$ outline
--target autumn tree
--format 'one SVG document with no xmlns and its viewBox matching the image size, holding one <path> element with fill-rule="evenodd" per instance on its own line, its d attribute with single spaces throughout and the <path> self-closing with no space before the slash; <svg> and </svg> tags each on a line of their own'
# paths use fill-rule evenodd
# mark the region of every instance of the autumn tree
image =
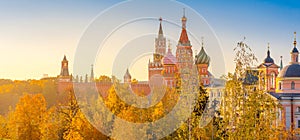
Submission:
<svg viewBox="0 0 300 140">
<path fill-rule="evenodd" d="M 240 41 L 234 51 L 236 52 L 236 56 L 234 60 L 236 65 L 234 74 L 229 73 L 226 78 L 227 81 L 225 85 L 225 89 L 221 108 L 220 113 L 222 120 L 219 125 L 218 136 L 222 139 L 274 139 L 278 138 L 278 126 L 276 126 L 277 113 L 279 107 L 277 102 L 269 94 L 264 91 L 255 88 L 255 80 L 251 79 L 251 83 L 246 84 L 245 81 L 257 76 L 255 72 L 251 70 L 252 65 L 257 61 L 255 56 L 249 46 L 242 41 Z"/>
<path fill-rule="evenodd" d="M 45 124 L 51 124 L 51 125 L 55 124 L 50 117 L 52 111 L 49 111 L 46 106 L 46 102 L 42 94 L 24 94 L 24 95 L 19 101 L 14 111 L 10 112 L 8 124 L 9 134 L 12 139 L 22 139 L 26 140 L 37 139 L 44 139 L 46 135 L 47 139 L 55 139 L 56 137 L 57 136 L 51 137 L 49 137 L 51 132 L 56 133 L 54 128 L 54 127 L 48 131 L 42 131 L 46 128 L 49 128 L 49 126 Z"/>
</svg>

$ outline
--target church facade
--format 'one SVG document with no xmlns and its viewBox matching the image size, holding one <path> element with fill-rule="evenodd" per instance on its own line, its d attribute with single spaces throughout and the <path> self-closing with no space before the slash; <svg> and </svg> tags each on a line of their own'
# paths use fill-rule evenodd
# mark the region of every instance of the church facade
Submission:
<svg viewBox="0 0 300 140">
<path fill-rule="evenodd" d="M 261 90 L 265 91 L 280 103 L 282 107 L 279 112 L 278 116 L 278 120 L 282 122 L 286 129 L 295 129 L 300 128 L 300 64 L 298 59 L 299 53 L 298 48 L 297 50 L 296 32 L 294 32 L 294 37 L 293 46 L 290 53 L 290 61 L 288 65 L 284 66 L 282 62 L 282 56 L 281 58 L 280 65 L 274 64 L 274 60 L 271 56 L 270 51 L 268 46 L 267 56 L 261 64 L 257 67 L 258 73 L 258 83 L 257 87 Z"/>
</svg>

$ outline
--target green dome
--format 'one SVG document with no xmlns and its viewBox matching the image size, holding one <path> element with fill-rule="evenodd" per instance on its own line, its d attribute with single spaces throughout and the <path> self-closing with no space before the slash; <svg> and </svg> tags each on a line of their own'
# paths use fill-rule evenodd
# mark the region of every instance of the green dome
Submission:
<svg viewBox="0 0 300 140">
<path fill-rule="evenodd" d="M 206 53 L 204 50 L 204 49 L 202 46 L 200 53 L 199 51 L 198 55 L 194 56 L 196 57 L 195 64 L 208 64 L 209 66 L 210 58 Z"/>
</svg>

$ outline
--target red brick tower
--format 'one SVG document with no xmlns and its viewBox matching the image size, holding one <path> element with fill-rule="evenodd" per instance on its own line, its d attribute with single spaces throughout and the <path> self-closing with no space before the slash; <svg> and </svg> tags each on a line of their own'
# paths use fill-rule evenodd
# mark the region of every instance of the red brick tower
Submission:
<svg viewBox="0 0 300 140">
<path fill-rule="evenodd" d="M 182 20 L 182 29 L 179 41 L 178 42 L 177 48 L 176 51 L 177 65 L 179 72 L 181 75 L 188 74 L 192 68 L 193 64 L 193 57 L 192 46 L 189 40 L 187 33 L 186 26 L 187 19 L 185 16 L 185 12 L 184 14 L 181 20 Z"/>
</svg>

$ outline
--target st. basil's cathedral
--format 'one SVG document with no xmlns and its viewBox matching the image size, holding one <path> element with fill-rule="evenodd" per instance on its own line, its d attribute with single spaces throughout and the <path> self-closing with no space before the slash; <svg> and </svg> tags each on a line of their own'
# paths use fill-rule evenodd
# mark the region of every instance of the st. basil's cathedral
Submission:
<svg viewBox="0 0 300 140">
<path fill-rule="evenodd" d="M 224 85 L 224 80 L 219 79 L 215 79 L 212 75 L 208 70 L 210 58 L 207 54 L 204 49 L 203 40 L 201 50 L 194 58 L 191 43 L 188 37 L 187 29 L 187 19 L 184 14 L 181 19 L 182 27 L 178 43 L 176 47 L 176 56 L 173 55 L 171 49 L 171 45 L 169 42 L 167 48 L 167 40 L 163 32 L 162 22 L 162 18 L 159 19 L 160 23 L 159 24 L 158 34 L 155 40 L 155 44 L 153 56 L 153 60 L 148 62 L 148 81 L 140 81 L 137 83 L 132 84 L 132 77 L 128 69 L 126 71 L 123 78 L 124 83 L 130 84 L 132 90 L 138 93 L 142 91 L 144 95 L 150 94 L 151 90 L 149 85 L 151 80 L 157 76 L 159 77 L 163 77 L 164 83 L 167 87 L 172 88 L 176 86 L 176 74 L 182 74 L 190 70 L 194 66 L 196 66 L 199 78 L 200 79 L 199 84 L 203 84 L 207 88 L 210 93 L 211 98 L 212 96 L 220 98 L 222 89 Z M 88 84 L 94 82 L 94 72 L 92 66 L 90 77 L 86 74 L 84 78 L 76 76 L 76 78 L 69 74 L 68 66 L 68 62 L 65 55 L 61 65 L 61 72 L 59 76 L 59 91 L 61 91 L 67 86 L 71 86 L 73 82 L 77 83 Z M 108 90 L 112 84 L 111 82 L 96 82 L 97 87 L 103 96 L 107 96 Z M 211 85 L 211 81 L 213 81 L 213 86 Z"/>
</svg>

